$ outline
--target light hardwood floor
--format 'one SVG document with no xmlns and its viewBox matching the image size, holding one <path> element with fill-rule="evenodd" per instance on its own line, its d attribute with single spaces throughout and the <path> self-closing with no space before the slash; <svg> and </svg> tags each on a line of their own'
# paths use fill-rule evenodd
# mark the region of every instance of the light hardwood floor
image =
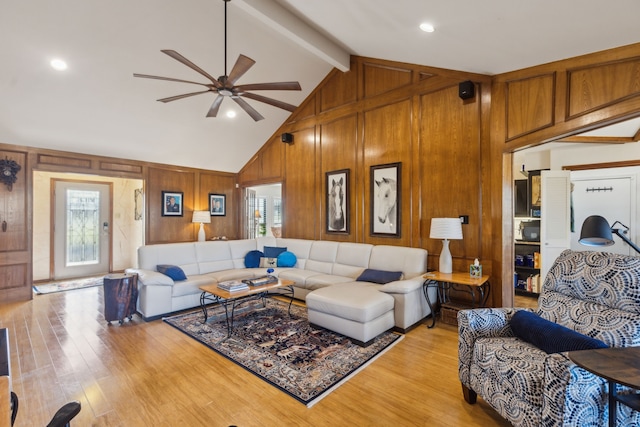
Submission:
<svg viewBox="0 0 640 427">
<path fill-rule="evenodd" d="M 507 422 L 479 398 L 476 405 L 465 404 L 457 376 L 457 328 L 438 322 L 433 330 L 421 325 L 408 333 L 400 343 L 310 409 L 162 321 L 144 322 L 137 315 L 132 322 L 108 326 L 103 317 L 102 287 L 46 295 L 36 295 L 33 300 L 25 303 L 0 304 L 0 327 L 9 328 L 13 388 L 21 398 L 16 427 L 45 425 L 58 408 L 69 400 L 80 400 L 83 409 L 71 424 L 77 426 L 342 426 L 509 426 Z"/>
</svg>

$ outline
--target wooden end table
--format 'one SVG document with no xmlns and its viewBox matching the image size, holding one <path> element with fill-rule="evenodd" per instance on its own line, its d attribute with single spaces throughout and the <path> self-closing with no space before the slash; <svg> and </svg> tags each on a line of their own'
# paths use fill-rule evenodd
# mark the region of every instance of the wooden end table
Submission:
<svg viewBox="0 0 640 427">
<path fill-rule="evenodd" d="M 228 333 L 230 337 L 233 329 L 233 319 L 236 307 L 245 302 L 256 299 L 263 299 L 270 295 L 280 295 L 291 296 L 288 311 L 290 315 L 290 310 L 294 297 L 294 292 L 293 287 L 295 281 L 279 279 L 278 282 L 257 286 L 250 285 L 248 290 L 231 292 L 219 288 L 217 284 L 201 286 L 199 288 L 202 292 L 200 298 L 200 303 L 204 316 L 203 324 L 208 320 L 207 304 L 217 304 L 224 307 Z M 279 292 L 271 292 L 275 290 L 279 290 Z"/>
<path fill-rule="evenodd" d="M 464 308 L 476 308 L 485 306 L 489 295 L 490 290 L 489 275 L 484 275 L 479 278 L 471 277 L 468 272 L 463 272 L 443 273 L 435 271 L 426 273 L 422 276 L 425 280 L 423 283 L 423 290 L 427 303 L 431 309 L 432 317 L 432 324 L 427 328 L 434 328 L 436 320 L 436 314 L 434 310 L 434 305 L 440 301 L 440 307 L 447 307 L 457 311 Z M 451 301 L 450 294 L 451 289 L 469 294 L 471 298 L 470 304 L 462 304 Z M 437 288 L 437 301 L 432 302 L 429 297 L 428 290 L 433 287 Z"/>
<path fill-rule="evenodd" d="M 608 426 L 614 427 L 616 423 L 617 401 L 636 411 L 640 411 L 640 394 L 633 394 L 617 395 L 617 384 L 640 390 L 640 366 L 638 362 L 640 358 L 640 347 L 622 347 L 575 351 L 568 352 L 569 359 L 582 368 L 608 381 L 608 399 L 609 413 Z"/>
</svg>

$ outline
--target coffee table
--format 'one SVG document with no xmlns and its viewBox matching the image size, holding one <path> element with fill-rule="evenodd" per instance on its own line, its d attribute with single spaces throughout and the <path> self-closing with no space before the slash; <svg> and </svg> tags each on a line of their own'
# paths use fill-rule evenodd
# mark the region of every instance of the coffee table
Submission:
<svg viewBox="0 0 640 427">
<path fill-rule="evenodd" d="M 234 291 L 232 292 L 219 288 L 217 284 L 200 286 L 199 288 L 202 292 L 200 298 L 200 303 L 204 316 L 203 324 L 208 320 L 208 311 L 207 306 L 210 304 L 216 304 L 224 308 L 227 326 L 228 336 L 231 336 L 233 328 L 233 320 L 236 307 L 243 303 L 253 300 L 260 299 L 264 301 L 267 296 L 276 295 L 290 296 L 288 311 L 289 315 L 294 296 L 293 286 L 296 282 L 289 280 L 278 279 L 278 282 L 257 286 L 250 285 L 248 290 Z M 278 290 L 277 293 L 272 291 Z"/>
</svg>

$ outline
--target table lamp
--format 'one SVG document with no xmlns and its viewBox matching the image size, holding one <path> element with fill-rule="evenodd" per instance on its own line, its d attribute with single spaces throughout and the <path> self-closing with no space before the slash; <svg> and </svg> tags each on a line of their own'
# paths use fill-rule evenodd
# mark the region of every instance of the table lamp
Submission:
<svg viewBox="0 0 640 427">
<path fill-rule="evenodd" d="M 203 225 L 205 223 L 211 223 L 211 219 L 210 212 L 206 211 L 194 211 L 193 214 L 192 223 L 200 223 L 200 226 L 198 234 L 198 241 L 205 241 L 205 233 Z"/>
<path fill-rule="evenodd" d="M 449 247 L 449 239 L 463 239 L 462 230 L 460 218 L 432 218 L 431 222 L 430 237 L 434 239 L 443 239 L 443 249 L 439 259 L 439 271 L 442 273 L 452 273 L 452 259 Z"/>
</svg>

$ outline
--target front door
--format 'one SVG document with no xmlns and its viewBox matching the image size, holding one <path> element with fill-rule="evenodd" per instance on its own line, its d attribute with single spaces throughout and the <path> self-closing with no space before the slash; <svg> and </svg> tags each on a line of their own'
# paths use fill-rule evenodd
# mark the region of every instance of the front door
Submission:
<svg viewBox="0 0 640 427">
<path fill-rule="evenodd" d="M 54 180 L 54 220 L 53 243 L 54 278 L 58 279 L 93 276 L 108 273 L 111 262 L 111 226 L 111 184 L 90 182 Z"/>
</svg>

